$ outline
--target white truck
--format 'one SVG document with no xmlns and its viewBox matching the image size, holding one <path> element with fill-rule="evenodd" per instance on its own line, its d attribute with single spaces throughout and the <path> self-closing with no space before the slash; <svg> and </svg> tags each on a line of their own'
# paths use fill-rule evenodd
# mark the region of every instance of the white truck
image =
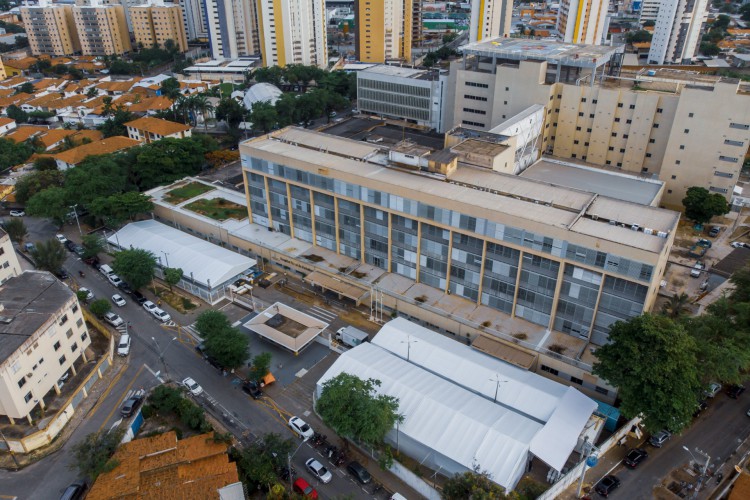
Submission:
<svg viewBox="0 0 750 500">
<path fill-rule="evenodd" d="M 351 326 L 347 326 L 337 330 L 334 339 L 350 347 L 354 347 L 368 340 L 368 333 Z"/>
</svg>

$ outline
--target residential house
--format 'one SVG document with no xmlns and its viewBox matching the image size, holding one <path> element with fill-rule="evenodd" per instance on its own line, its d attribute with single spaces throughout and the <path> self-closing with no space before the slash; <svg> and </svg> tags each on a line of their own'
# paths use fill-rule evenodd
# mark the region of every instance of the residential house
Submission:
<svg viewBox="0 0 750 500">
<path fill-rule="evenodd" d="M 4 117 L 0 117 L 0 135 L 4 135 L 13 130 L 17 127 L 15 120 L 8 118 Z"/>
<path fill-rule="evenodd" d="M 74 167 L 90 156 L 109 154 L 125 150 L 140 144 L 138 141 L 128 138 L 120 136 L 114 136 L 109 138 L 76 147 L 58 154 L 53 155 L 56 161 L 59 170 L 66 170 Z"/>
<path fill-rule="evenodd" d="M 129 137 L 142 143 L 150 143 L 167 137 L 179 139 L 191 136 L 191 131 L 192 127 L 183 124 L 161 119 L 149 117 L 143 117 L 130 122 L 124 123 L 127 128 Z"/>
</svg>

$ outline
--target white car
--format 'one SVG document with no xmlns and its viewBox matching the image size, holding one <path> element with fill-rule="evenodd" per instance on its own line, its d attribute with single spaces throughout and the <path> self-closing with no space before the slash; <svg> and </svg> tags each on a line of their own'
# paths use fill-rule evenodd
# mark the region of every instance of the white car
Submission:
<svg viewBox="0 0 750 500">
<path fill-rule="evenodd" d="M 151 311 L 151 314 L 159 320 L 164 323 L 165 323 L 171 320 L 171 316 L 167 313 L 161 309 L 157 307 Z"/>
<path fill-rule="evenodd" d="M 152 313 L 154 309 L 157 309 L 157 306 L 151 301 L 146 300 L 142 305 L 144 309 L 150 313 Z"/>
<path fill-rule="evenodd" d="M 25 216 L 25 212 L 22 210 L 12 210 L 9 212 L 12 217 L 21 217 Z"/>
<path fill-rule="evenodd" d="M 116 327 L 123 325 L 124 323 L 123 319 L 118 315 L 114 313 L 110 312 L 109 312 L 104 315 L 104 317 L 105 321 L 111 325 L 111 326 Z"/>
<path fill-rule="evenodd" d="M 115 305 L 121 307 L 126 305 L 126 301 L 125 300 L 122 296 L 118 294 L 113 294 L 115 295 L 112 295 L 111 299 Z"/>
<path fill-rule="evenodd" d="M 110 274 L 109 276 L 108 274 L 108 279 L 111 284 L 117 287 L 121 286 L 124 282 L 115 274 Z"/>
<path fill-rule="evenodd" d="M 94 296 L 92 292 L 86 288 L 85 287 L 81 287 L 77 290 L 80 292 L 82 292 L 86 293 L 85 299 L 86 301 L 90 301 L 94 299 Z"/>
<path fill-rule="evenodd" d="M 200 395 L 203 391 L 202 387 L 193 379 L 188 377 L 181 382 L 192 394 L 196 396 Z"/>
<path fill-rule="evenodd" d="M 117 354 L 120 356 L 127 356 L 129 353 L 131 342 L 131 337 L 127 334 L 123 334 L 120 338 L 117 348 Z"/>
<path fill-rule="evenodd" d="M 60 243 L 64 245 L 68 240 L 64 235 L 60 234 L 56 234 L 55 237 Z"/>
<path fill-rule="evenodd" d="M 309 458 L 305 463 L 307 467 L 313 475 L 317 477 L 321 482 L 325 484 L 329 483 L 332 479 L 332 473 L 318 461 L 314 458 Z"/>
<path fill-rule="evenodd" d="M 746 247 L 746 244 L 742 242 L 736 241 L 730 244 L 734 248 L 742 248 Z"/>
<path fill-rule="evenodd" d="M 306 440 L 310 439 L 314 434 L 313 429 L 304 421 L 296 416 L 290 418 L 288 423 L 291 429 L 302 438 Z"/>
</svg>

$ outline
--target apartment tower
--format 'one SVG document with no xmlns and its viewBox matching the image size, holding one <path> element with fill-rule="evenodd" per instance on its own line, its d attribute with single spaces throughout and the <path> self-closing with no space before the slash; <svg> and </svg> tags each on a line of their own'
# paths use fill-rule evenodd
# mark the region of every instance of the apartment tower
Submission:
<svg viewBox="0 0 750 500">
<path fill-rule="evenodd" d="M 260 30 L 260 42 L 263 65 L 268 66 L 294 64 L 314 65 L 323 68 L 327 66 L 327 54 L 325 0 L 275 0 L 271 2 L 258 2 L 258 23 Z"/>
<path fill-rule="evenodd" d="M 511 28 L 511 21 L 513 4 L 512 0 L 471 0 L 471 14 L 469 34 L 469 42 L 480 41 L 489 38 L 509 35 Z"/>
<path fill-rule="evenodd" d="M 233 59 L 243 56 L 256 54 L 260 52 L 258 33 L 257 4 L 252 0 L 206 0 L 205 4 L 208 33 L 213 59 Z"/>
<path fill-rule="evenodd" d="M 208 40 L 208 31 L 206 15 L 205 4 L 202 0 L 179 0 L 179 4 L 182 10 L 183 16 L 183 20 L 188 40 L 204 39 Z"/>
<path fill-rule="evenodd" d="M 355 52 L 357 60 L 364 62 L 377 63 L 384 63 L 388 61 L 411 61 L 413 9 L 412 5 L 414 0 L 383 0 L 379 1 L 365 0 L 356 0 L 355 5 L 355 18 L 357 27 L 355 45 Z"/>
<path fill-rule="evenodd" d="M 610 0 L 562 0 L 558 11 L 557 26 L 559 40 L 570 43 L 599 45 L 606 35 L 605 30 L 606 18 Z"/>
<path fill-rule="evenodd" d="M 160 2 L 131 8 L 131 17 L 133 21 L 134 35 L 136 43 L 148 48 L 155 46 L 164 47 L 167 40 L 172 40 L 179 51 L 184 53 L 187 49 L 187 40 L 181 7 L 175 4 L 165 4 Z"/>
<path fill-rule="evenodd" d="M 652 64 L 678 64 L 689 63 L 694 57 L 701 38 L 701 28 L 706 20 L 708 10 L 708 0 L 663 0 L 660 4 L 654 29 L 648 60 Z"/>
<path fill-rule="evenodd" d="M 37 55 L 44 54 L 58 56 L 71 55 L 81 50 L 74 18 L 72 5 L 52 4 L 43 1 L 35 6 L 21 6 L 21 15 L 27 34 L 32 54 Z"/>
<path fill-rule="evenodd" d="M 80 41 L 81 50 L 84 55 L 100 56 L 105 55 L 120 55 L 132 51 L 126 20 L 125 11 L 123 5 L 102 5 L 97 0 L 92 0 L 90 5 L 73 7 L 73 14 Z"/>
</svg>

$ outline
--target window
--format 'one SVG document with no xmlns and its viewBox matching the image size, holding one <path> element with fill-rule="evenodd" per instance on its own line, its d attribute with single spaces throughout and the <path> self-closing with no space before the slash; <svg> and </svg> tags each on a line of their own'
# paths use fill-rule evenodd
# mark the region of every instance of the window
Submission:
<svg viewBox="0 0 750 500">
<path fill-rule="evenodd" d="M 587 128 L 587 132 L 590 133 L 592 132 L 592 129 L 591 128 Z"/>
<path fill-rule="evenodd" d="M 625 153 L 625 149 L 623 148 L 622 147 L 619 151 L 621 152 L 619 153 Z"/>
<path fill-rule="evenodd" d="M 688 114 L 689 118 L 690 118 L 694 117 L 694 113 L 691 112 Z"/>
<path fill-rule="evenodd" d="M 81 319 L 79 318 L 76 323 L 77 327 L 79 327 L 80 328 L 83 324 L 83 319 Z"/>
<path fill-rule="evenodd" d="M 650 153 L 646 153 L 646 157 L 648 158 L 652 157 L 652 154 Z"/>
<path fill-rule="evenodd" d="M 612 132 L 611 135 L 611 137 L 617 137 L 617 133 L 616 132 Z"/>
<path fill-rule="evenodd" d="M 32 398 L 32 393 L 30 392 L 26 394 L 24 398 L 25 402 L 28 403 Z"/>
<path fill-rule="evenodd" d="M 681 163 L 681 161 L 680 160 L 676 160 L 675 163 L 676 165 L 680 165 Z"/>
<path fill-rule="evenodd" d="M 627 119 L 626 122 L 626 124 L 631 124 L 632 122 L 632 120 L 631 119 Z"/>
<path fill-rule="evenodd" d="M 687 134 L 689 133 L 689 129 L 684 129 L 684 133 Z"/>
<path fill-rule="evenodd" d="M 621 108 L 623 107 L 623 103 L 618 103 L 618 106 L 616 107 Z"/>
<path fill-rule="evenodd" d="M 570 380 L 571 382 L 576 384 L 581 385 L 583 384 L 583 380 L 572 376 L 571 375 Z"/>
<path fill-rule="evenodd" d="M 608 151 L 614 151 L 614 147 L 612 146 L 611 145 L 608 149 L 610 150 Z"/>
<path fill-rule="evenodd" d="M 55 343 L 54 346 L 53 345 L 55 351 L 59 350 L 61 346 L 60 342 L 59 341 Z"/>
<path fill-rule="evenodd" d="M 633 110 L 634 108 L 635 110 L 635 106 L 634 104 L 630 104 L 629 107 L 629 109 Z"/>
<path fill-rule="evenodd" d="M 630 138 L 629 137 L 629 134 L 623 134 L 623 138 L 626 139 Z"/>
<path fill-rule="evenodd" d="M 716 171 L 714 173 L 715 176 L 727 178 L 733 178 L 734 176 L 734 174 L 726 172 Z"/>
<path fill-rule="evenodd" d="M 596 392 L 604 395 L 608 395 L 609 393 L 610 392 L 606 389 L 602 387 L 598 386 L 596 386 L 595 389 Z"/>
<path fill-rule="evenodd" d="M 724 144 L 728 145 L 737 146 L 741 147 L 744 146 L 744 142 L 743 141 L 739 141 L 726 139 L 724 142 Z"/>
<path fill-rule="evenodd" d="M 64 314 L 60 319 L 58 324 L 62 326 L 65 322 L 66 323 L 68 319 L 67 315 Z"/>
<path fill-rule="evenodd" d="M 652 127 L 655 128 L 659 128 L 659 124 L 655 123 L 654 123 Z"/>
<path fill-rule="evenodd" d="M 740 129 L 742 130 L 746 130 L 750 129 L 750 125 L 737 123 L 730 123 L 730 128 Z"/>
<path fill-rule="evenodd" d="M 485 127 L 485 124 L 477 122 L 475 122 L 467 120 L 462 120 L 462 124 L 478 127 Z"/>
<path fill-rule="evenodd" d="M 468 81 L 465 83 L 467 87 L 468 86 L 480 88 L 488 88 L 488 86 L 489 85 L 480 83 Z"/>
<path fill-rule="evenodd" d="M 738 162 L 738 158 L 734 157 L 730 157 L 721 155 L 719 158 L 722 161 L 737 163 Z"/>
<path fill-rule="evenodd" d="M 586 103 L 587 101 L 587 100 L 585 97 L 581 99 L 582 104 L 583 103 Z"/>
<path fill-rule="evenodd" d="M 576 128 L 577 131 L 581 131 L 582 129 L 583 128 L 579 126 L 577 127 Z"/>
<path fill-rule="evenodd" d="M 79 308 L 78 304 L 75 304 L 72 308 L 72 312 L 75 313 L 79 310 Z"/>
<path fill-rule="evenodd" d="M 66 338 L 70 339 L 71 338 L 73 334 L 73 330 L 72 329 L 68 329 L 66 332 Z"/>
<path fill-rule="evenodd" d="M 598 100 L 597 99 L 593 99 L 592 102 L 593 104 L 597 104 L 598 102 Z"/>
<path fill-rule="evenodd" d="M 547 366 L 545 365 L 541 365 L 541 370 L 556 376 L 559 374 L 558 370 L 555 369 Z"/>
<path fill-rule="evenodd" d="M 86 332 L 84 332 L 81 336 L 81 340 L 84 341 L 88 338 L 88 336 Z"/>
<path fill-rule="evenodd" d="M 71 352 L 75 352 L 77 350 L 77 346 L 78 347 L 76 342 L 74 342 L 71 346 Z"/>
<path fill-rule="evenodd" d="M 476 95 L 465 94 L 464 97 L 464 98 L 472 100 L 481 101 L 485 102 L 489 100 L 488 99 L 487 97 L 476 96 Z"/>
<path fill-rule="evenodd" d="M 66 356 L 64 355 L 62 355 L 59 359 L 59 364 L 62 365 L 64 364 L 66 360 Z"/>
<path fill-rule="evenodd" d="M 18 385 L 20 389 L 21 388 L 25 385 L 27 381 L 25 376 L 18 381 Z"/>
<path fill-rule="evenodd" d="M 578 115 L 579 117 L 583 117 L 584 115 L 584 113 L 583 112 L 579 112 Z"/>
<path fill-rule="evenodd" d="M 649 143 L 653 144 L 655 143 L 655 139 L 649 139 Z"/>
<path fill-rule="evenodd" d="M 577 145 L 579 144 L 579 141 L 578 140 L 574 140 L 574 144 Z"/>
<path fill-rule="evenodd" d="M 672 175 L 671 178 L 672 180 L 676 180 L 677 176 L 676 175 Z"/>
<path fill-rule="evenodd" d="M 620 118 L 615 118 L 614 121 L 619 123 L 620 122 Z"/>
</svg>

